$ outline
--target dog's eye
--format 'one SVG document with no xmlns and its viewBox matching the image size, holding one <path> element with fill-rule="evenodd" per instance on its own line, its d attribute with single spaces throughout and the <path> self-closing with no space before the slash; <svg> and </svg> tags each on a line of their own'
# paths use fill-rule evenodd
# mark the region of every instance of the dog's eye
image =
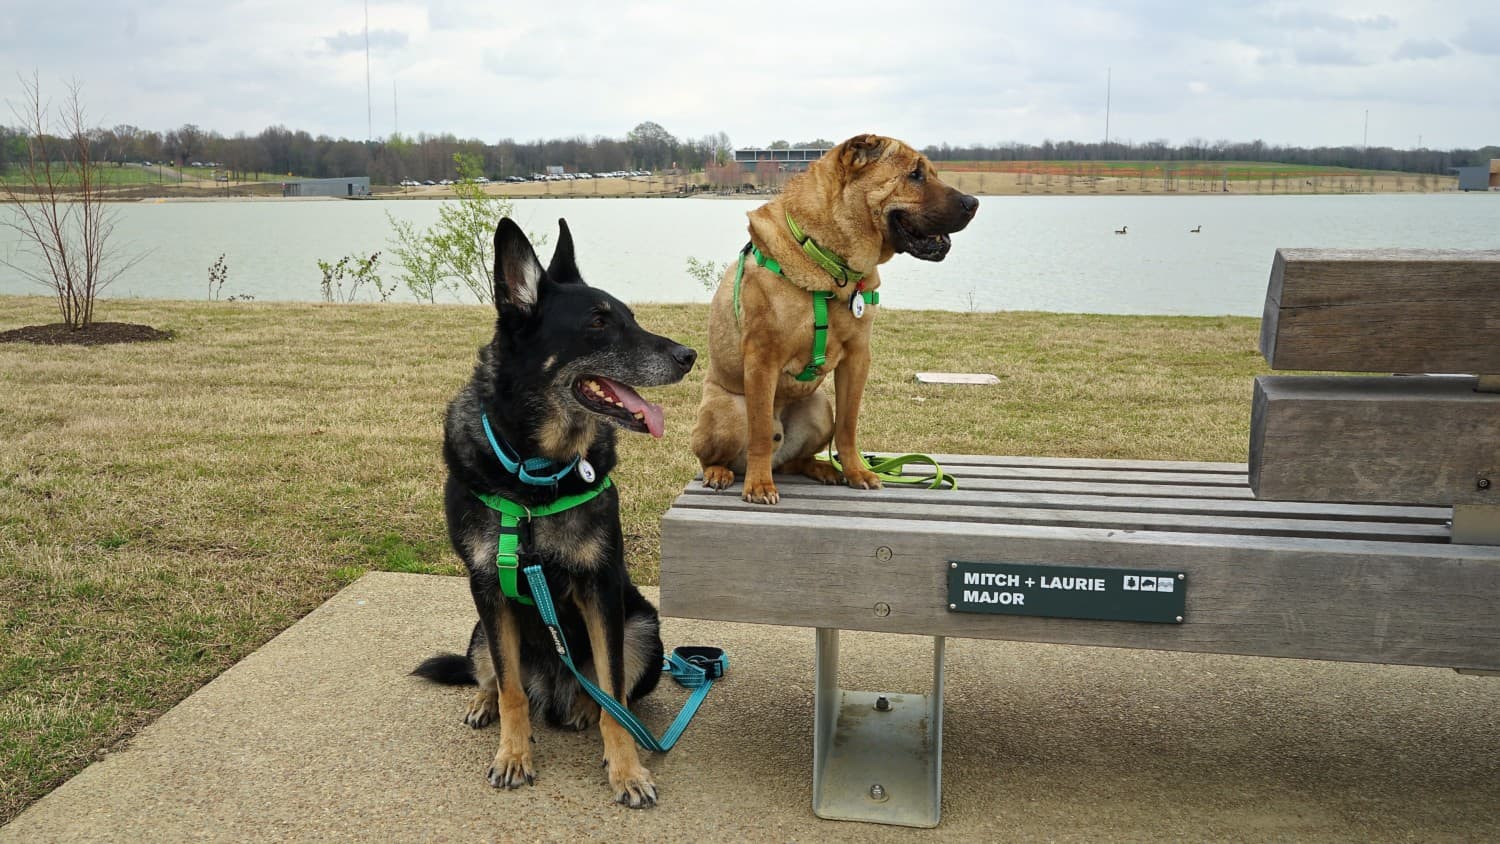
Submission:
<svg viewBox="0 0 1500 844">
<path fill-rule="evenodd" d="M 593 329 L 601 329 L 606 326 L 607 322 L 603 315 L 595 314 L 589 323 L 589 327 Z"/>
<path fill-rule="evenodd" d="M 909 175 L 909 176 L 913 181 L 920 182 L 925 179 L 925 168 L 919 164 L 914 169 Z"/>
</svg>

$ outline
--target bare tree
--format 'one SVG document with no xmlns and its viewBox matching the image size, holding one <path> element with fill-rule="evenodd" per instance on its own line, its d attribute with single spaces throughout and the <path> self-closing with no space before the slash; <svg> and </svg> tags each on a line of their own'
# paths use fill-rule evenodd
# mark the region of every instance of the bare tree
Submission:
<svg viewBox="0 0 1500 844">
<path fill-rule="evenodd" d="M 11 108 L 25 136 L 25 156 L 20 162 L 18 179 L 3 180 L 3 198 L 13 208 L 10 218 L 3 223 L 21 234 L 22 251 L 35 252 L 39 265 L 23 266 L 0 259 L 7 266 L 53 291 L 64 323 L 74 329 L 86 329 L 92 324 L 95 298 L 110 283 L 143 256 L 121 260 L 108 249 L 117 216 L 107 209 L 100 196 L 100 163 L 92 155 L 89 132 L 82 103 L 80 82 L 71 82 L 56 119 L 55 133 L 49 131 L 53 122 L 48 103 L 43 100 L 37 74 L 20 78 L 25 101 Z"/>
</svg>

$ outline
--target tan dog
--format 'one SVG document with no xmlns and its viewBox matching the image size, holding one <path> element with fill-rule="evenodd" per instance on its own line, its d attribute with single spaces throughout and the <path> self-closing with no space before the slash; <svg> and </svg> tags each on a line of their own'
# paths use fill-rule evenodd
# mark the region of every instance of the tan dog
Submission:
<svg viewBox="0 0 1500 844">
<path fill-rule="evenodd" d="M 711 358 L 692 441 L 708 487 L 722 490 L 733 483 L 736 472 L 745 473 L 744 500 L 772 505 L 780 499 L 771 472 L 801 473 L 824 483 L 838 483 L 840 472 L 813 457 L 833 439 L 847 484 L 860 489 L 880 488 L 879 478 L 866 468 L 856 448 L 857 419 L 870 363 L 869 343 L 880 279 L 876 268 L 900 251 L 927 261 L 942 261 L 952 243 L 948 235 L 963 229 L 974 216 L 979 201 L 940 182 L 928 158 L 896 139 L 864 134 L 838 145 L 789 182 L 779 196 L 749 214 L 752 252 L 730 266 L 712 301 L 709 331 Z M 815 349 L 815 292 L 830 291 L 823 365 L 810 369 Z M 835 404 L 818 389 L 829 371 L 835 373 Z"/>
</svg>

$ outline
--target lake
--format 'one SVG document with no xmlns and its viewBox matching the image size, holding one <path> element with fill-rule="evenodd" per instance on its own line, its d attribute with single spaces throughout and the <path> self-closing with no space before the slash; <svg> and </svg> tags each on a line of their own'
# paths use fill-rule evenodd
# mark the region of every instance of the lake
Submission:
<svg viewBox="0 0 1500 844">
<path fill-rule="evenodd" d="M 1276 247 L 1500 248 L 1500 195 L 1430 194 L 1303 196 L 983 196 L 976 220 L 956 237 L 947 261 L 931 264 L 900 255 L 882 268 L 882 305 L 892 308 L 1259 316 Z M 387 281 L 399 277 L 388 250 L 391 230 L 386 213 L 422 226 L 436 221 L 439 203 L 432 201 L 171 201 L 120 204 L 114 243 L 127 251 L 149 253 L 105 292 L 112 297 L 207 299 L 209 267 L 222 252 L 230 273 L 221 295 L 248 294 L 259 300 L 319 301 L 321 275 L 315 261 L 381 250 Z M 528 232 L 549 237 L 542 258 L 549 256 L 559 216 L 568 218 L 585 278 L 628 302 L 702 302 L 710 295 L 684 271 L 687 256 L 728 262 L 747 240 L 745 214 L 762 201 L 714 199 L 588 199 L 516 200 L 516 216 Z M 0 294 L 42 294 L 47 290 L 0 265 Z M 13 262 L 28 260 L 14 230 L 0 229 L 0 256 Z"/>
</svg>

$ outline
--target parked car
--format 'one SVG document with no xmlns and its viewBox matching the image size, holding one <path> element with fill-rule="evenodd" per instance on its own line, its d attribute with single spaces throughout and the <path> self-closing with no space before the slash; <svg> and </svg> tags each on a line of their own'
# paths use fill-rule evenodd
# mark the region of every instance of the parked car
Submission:
<svg viewBox="0 0 1500 844">
<path fill-rule="evenodd" d="M 428 179 L 427 180 L 423 180 L 422 184 L 428 186 L 433 186 L 437 184 L 434 180 Z"/>
</svg>

